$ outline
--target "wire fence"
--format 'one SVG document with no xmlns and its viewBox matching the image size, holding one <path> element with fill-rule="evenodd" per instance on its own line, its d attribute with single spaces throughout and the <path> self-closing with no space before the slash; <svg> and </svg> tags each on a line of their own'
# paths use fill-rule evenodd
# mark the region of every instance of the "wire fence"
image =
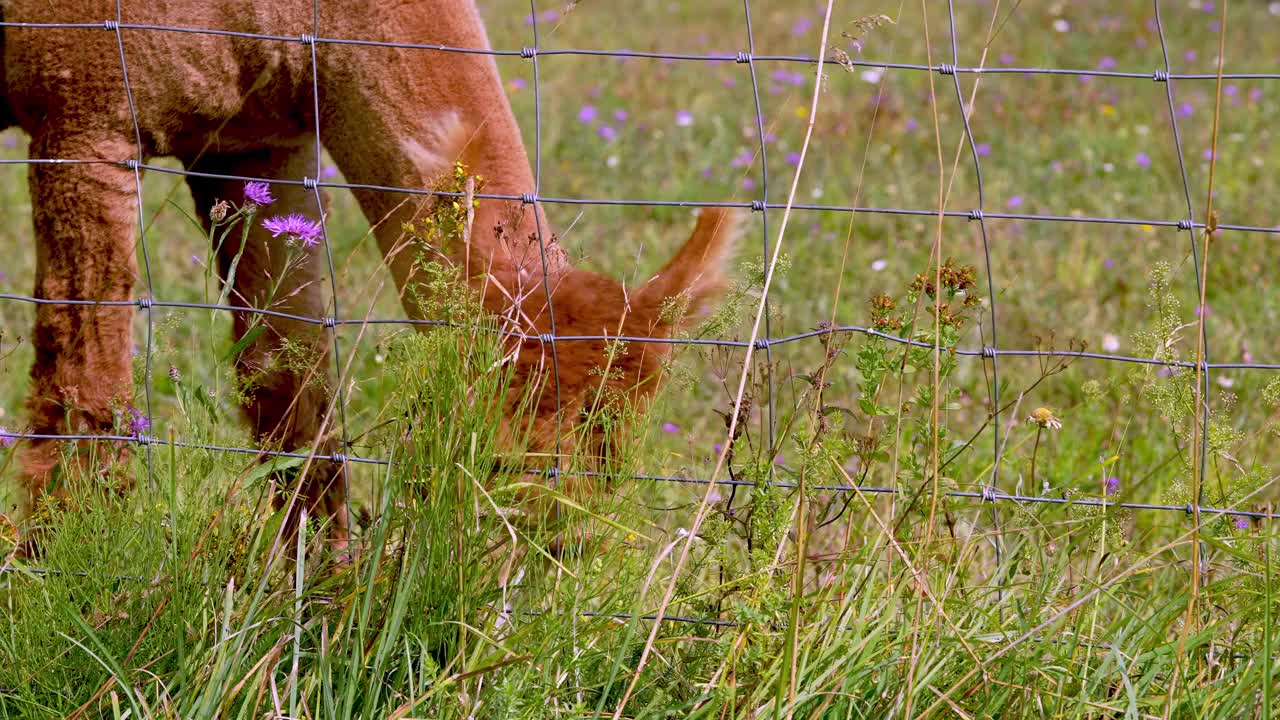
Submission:
<svg viewBox="0 0 1280 720">
<path fill-rule="evenodd" d="M 771 254 L 770 211 L 788 208 L 803 211 L 927 217 L 978 224 L 985 264 L 991 342 L 980 347 L 946 348 L 957 356 L 979 360 L 989 367 L 992 440 L 991 475 L 976 491 L 946 490 L 946 496 L 990 505 L 997 566 L 1003 563 L 998 507 L 1003 504 L 1080 506 L 1271 520 L 1271 512 L 1203 505 L 1203 494 L 1192 503 L 1175 505 L 1009 493 L 1001 489 L 1000 470 L 1002 453 L 999 360 L 1008 357 L 1075 358 L 1195 370 L 1195 362 L 1069 350 L 1000 348 L 997 337 L 999 309 L 987 230 L 989 220 L 1141 226 L 1186 232 L 1195 264 L 1197 292 L 1203 288 L 1196 234 L 1207 227 L 1196 215 L 1174 100 L 1175 81 L 1280 80 L 1280 73 L 1181 74 L 1172 72 L 1159 0 L 1152 1 L 1164 67 L 1128 71 L 1047 67 L 969 67 L 960 65 L 953 0 L 947 0 L 951 62 L 934 65 L 837 58 L 823 60 L 826 65 L 934 73 L 951 80 L 977 189 L 977 207 L 961 210 L 780 202 L 770 199 L 770 169 L 757 66 L 762 62 L 815 66 L 819 59 L 813 56 L 756 54 L 751 0 L 742 0 L 746 47 L 740 52 L 699 54 L 600 49 L 541 49 L 538 2 L 530 0 L 531 44 L 517 49 L 490 49 L 322 36 L 320 24 L 320 0 L 313 0 L 312 33 L 298 37 L 202 28 L 124 22 L 118 1 L 114 17 L 91 22 L 38 24 L 0 21 L 0 28 L 45 29 L 98 29 L 114 35 L 134 130 L 137 156 L 123 161 L 77 158 L 0 159 L 3 165 L 68 164 L 111 164 L 129 169 L 134 175 L 145 293 L 133 301 L 102 301 L 86 298 L 43 298 L 0 292 L 0 300 L 45 305 L 135 306 L 146 320 L 143 383 L 148 428 L 154 430 L 152 367 L 156 308 L 191 309 L 256 314 L 322 326 L 331 336 L 334 366 L 341 379 L 345 363 L 338 328 L 350 325 L 446 325 L 441 321 L 403 318 L 346 318 L 339 311 L 339 291 L 325 212 L 321 210 L 322 244 L 332 300 L 332 316 L 310 317 L 257 308 L 155 299 L 143 212 L 141 172 L 145 171 L 213 179 L 297 186 L 310 190 L 321 209 L 321 189 L 365 190 L 421 196 L 464 197 L 463 192 L 322 181 L 317 51 L 324 46 L 341 45 L 419 50 L 430 53 L 460 53 L 524 59 L 532 64 L 535 133 L 533 153 L 534 187 L 524 194 L 473 193 L 474 198 L 552 204 L 623 206 L 744 208 L 762 216 L 761 252 L 766 264 Z M 542 93 L 538 60 L 560 56 L 658 59 L 683 62 L 732 62 L 743 66 L 750 79 L 760 168 L 758 197 L 745 202 L 709 199 L 668 200 L 542 196 L 540 192 L 543 160 Z M 963 76 L 1044 75 L 1109 78 L 1163 84 L 1185 206 L 1184 217 L 1104 217 L 988 211 L 985 206 L 982 162 L 959 80 Z M 315 176 L 299 178 L 257 177 L 196 172 L 147 163 L 130 80 L 124 34 L 145 32 L 232 37 L 270 43 L 297 43 L 309 48 L 316 159 Z M 764 336 L 752 343 L 736 340 L 556 334 L 543 231 L 540 220 L 537 228 L 551 333 L 533 336 L 503 331 L 547 346 L 551 358 L 558 416 L 562 414 L 556 344 L 589 341 L 615 341 L 746 348 L 764 353 L 768 404 L 764 409 L 768 443 L 772 448 L 777 424 L 773 404 L 772 350 L 780 346 L 843 334 L 861 334 L 905 346 L 933 349 L 933 345 L 862 326 L 817 324 L 818 330 L 773 337 L 765 311 Z M 144 448 L 148 479 L 154 480 L 152 449 L 158 445 L 269 457 L 316 458 L 345 463 L 387 466 L 392 460 L 352 454 L 346 412 L 345 382 L 338 382 L 336 404 L 340 450 L 330 455 L 159 439 L 162 434 L 103 435 L 0 432 L 0 441 L 37 440 L 104 440 L 134 443 Z M 1198 365 L 1206 394 L 1212 370 L 1280 370 L 1280 362 L 1210 363 L 1207 352 Z M 895 495 L 909 492 L 899 488 L 836 483 L 809 487 L 823 492 Z M 707 485 L 714 480 L 702 477 L 614 473 L 608 477 L 640 481 Z M 1280 228 L 1221 223 L 1213 229 L 1279 235 Z M 724 626 L 735 624 L 721 619 L 662 615 L 662 620 Z M 1207 454 L 1207 433 L 1199 433 L 1201 478 Z M 728 487 L 755 486 L 756 482 L 733 478 L 714 482 Z M 45 569 L 4 567 L 3 572 L 55 573 Z M 555 482 L 561 469 L 555 465 L 541 472 Z M 798 485 L 769 477 L 768 484 L 791 489 Z"/>
</svg>

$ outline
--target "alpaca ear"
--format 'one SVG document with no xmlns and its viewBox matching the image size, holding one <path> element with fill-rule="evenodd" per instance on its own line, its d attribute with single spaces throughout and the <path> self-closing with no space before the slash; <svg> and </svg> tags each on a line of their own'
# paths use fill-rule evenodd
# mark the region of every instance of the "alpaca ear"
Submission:
<svg viewBox="0 0 1280 720">
<path fill-rule="evenodd" d="M 697 317 L 707 313 L 710 304 L 718 298 L 727 285 L 726 266 L 743 232 L 747 215 L 742 210 L 734 208 L 704 208 L 699 215 L 693 234 L 681 249 L 661 270 L 634 293 L 633 302 L 657 314 L 668 300 L 673 299 L 683 307 L 683 317 Z M 663 318 L 667 323 L 676 322 L 681 318 Z"/>
</svg>

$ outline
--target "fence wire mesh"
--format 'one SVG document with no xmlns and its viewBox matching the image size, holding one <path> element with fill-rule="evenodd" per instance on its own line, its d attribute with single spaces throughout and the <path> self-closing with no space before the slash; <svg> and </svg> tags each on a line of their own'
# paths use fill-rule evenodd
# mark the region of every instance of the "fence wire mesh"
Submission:
<svg viewBox="0 0 1280 720">
<path fill-rule="evenodd" d="M 1198 292 L 1203 286 L 1196 235 L 1209 227 L 1196 214 L 1175 101 L 1175 83 L 1226 80 L 1280 80 L 1280 72 L 1174 73 L 1159 0 L 1152 2 L 1163 67 L 1132 70 L 1048 67 L 961 66 L 954 0 L 947 0 L 950 63 L 924 64 L 840 57 L 824 59 L 825 66 L 930 73 L 949 80 L 959 112 L 977 193 L 977 206 L 967 210 L 782 202 L 770 197 L 770 168 L 758 65 L 767 62 L 817 69 L 818 57 L 788 54 L 757 54 L 751 1 L 742 1 L 746 49 L 730 53 L 647 52 L 627 49 L 541 48 L 537 0 L 530 0 L 530 46 L 497 49 L 324 36 L 320 21 L 320 0 L 314 0 L 311 33 L 298 37 L 226 30 L 126 22 L 118 0 L 114 17 L 71 23 L 0 22 L 0 28 L 35 30 L 97 29 L 113 34 L 134 130 L 136 156 L 121 161 L 66 157 L 0 158 L 0 165 L 107 164 L 132 172 L 137 203 L 143 290 L 133 301 L 102 301 L 90 298 L 47 298 L 0 292 L 0 300 L 41 305 L 134 306 L 140 311 L 146 328 L 142 382 L 148 431 L 128 435 L 58 434 L 0 431 L 0 440 L 8 444 L 25 440 L 104 440 L 133 443 L 143 448 L 148 483 L 155 488 L 153 448 L 160 445 L 261 457 L 318 458 L 345 464 L 388 466 L 393 460 L 353 454 L 346 410 L 347 369 L 339 328 L 378 325 L 441 326 L 445 321 L 390 317 L 344 317 L 339 308 L 339 286 L 321 190 L 335 189 L 460 198 L 466 194 L 433 189 L 327 181 L 323 179 L 318 54 L 324 47 L 342 45 L 523 59 L 531 64 L 534 110 L 533 187 L 521 194 L 474 192 L 474 198 L 578 206 L 714 207 L 747 209 L 762 216 L 760 250 L 766 265 L 771 254 L 770 211 L 782 210 L 935 218 L 977 224 L 983 252 L 990 337 L 981 347 L 942 348 L 988 365 L 993 458 L 988 481 L 977 490 L 944 490 L 946 496 L 990 505 L 997 565 L 1003 563 L 999 509 L 1002 504 L 1076 506 L 1271 520 L 1271 512 L 1203 504 L 1203 489 L 1195 502 L 1171 505 L 1002 491 L 1000 473 L 1002 453 L 999 360 L 1004 357 L 1071 358 L 1199 370 L 1203 392 L 1207 394 L 1213 370 L 1280 371 L 1280 362 L 1210 362 L 1208 338 L 1202 363 L 1074 350 L 1001 348 L 997 337 L 999 314 L 998 295 L 987 224 L 992 221 L 1141 226 L 1187 233 Z M 758 197 L 748 200 L 567 197 L 542 195 L 544 94 L 539 71 L 540 59 L 566 56 L 650 59 L 685 63 L 730 62 L 743 66 L 750 83 L 760 164 Z M 992 211 L 986 205 L 981 154 L 970 119 L 974 109 L 965 99 L 960 77 L 1037 75 L 1104 78 L 1162 85 L 1185 208 L 1184 217 L 1122 217 Z M 145 157 L 124 39 L 127 33 L 160 33 L 230 37 L 267 43 L 302 44 L 309 54 L 316 162 L 313 175 L 300 178 L 247 176 L 201 172 L 149 163 Z M 330 336 L 336 376 L 336 410 L 340 450 L 327 454 L 161 439 L 152 402 L 155 310 L 207 310 L 268 316 L 324 327 Z M 316 317 L 224 304 L 168 301 L 155 297 L 142 194 L 142 172 L 301 187 L 311 192 L 319 209 L 331 315 Z M 821 323 L 807 332 L 773 336 L 766 311 L 763 337 L 752 343 L 734 339 L 656 338 L 619 335 L 561 335 L 556 333 L 554 309 L 550 309 L 551 333 L 536 335 L 504 332 L 549 346 L 558 418 L 563 415 L 557 344 L 610 341 L 750 349 L 763 353 L 766 386 L 765 431 L 771 448 L 776 428 L 772 350 L 780 346 L 850 334 L 879 338 L 903 346 L 931 349 L 935 346 L 863 325 Z M 877 495 L 907 495 L 902 488 L 835 483 L 809 486 L 823 492 Z M 649 482 L 706 485 L 714 480 L 696 476 L 610 473 L 607 477 Z M 1213 230 L 1278 235 L 1280 227 L 1215 222 Z M 544 230 L 539 218 L 538 231 L 543 293 L 551 306 Z M 662 615 L 662 621 L 732 626 L 730 620 Z M 733 478 L 713 481 L 727 487 L 755 487 L 754 481 Z M 57 573 L 40 567 L 3 567 L 3 572 Z M 1199 433 L 1202 478 L 1207 454 L 1207 433 Z M 558 454 L 554 466 L 539 471 L 555 483 L 560 471 Z M 793 490 L 799 484 L 770 478 L 768 484 Z M 583 471 L 585 477 L 605 477 L 602 473 Z M 627 619 L 627 613 L 607 615 Z"/>
</svg>

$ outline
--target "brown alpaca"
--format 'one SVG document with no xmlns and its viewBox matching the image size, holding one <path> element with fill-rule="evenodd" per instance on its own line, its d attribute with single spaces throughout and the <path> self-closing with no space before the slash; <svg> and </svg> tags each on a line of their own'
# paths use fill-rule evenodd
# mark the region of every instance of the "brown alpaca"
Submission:
<svg viewBox="0 0 1280 720">
<path fill-rule="evenodd" d="M 351 184 L 429 188 L 460 158 L 491 194 L 518 195 L 536 190 L 528 158 L 492 57 L 480 54 L 326 43 L 306 44 L 300 39 L 315 32 L 312 0 L 172 0 L 127 4 L 121 23 L 236 31 L 299 38 L 289 42 L 141 29 L 3 27 L 1 124 L 18 124 L 31 135 L 31 158 L 105 161 L 29 166 L 37 257 L 36 298 L 127 302 L 134 296 L 138 210 L 131 159 L 172 155 L 196 172 L 290 180 L 314 177 L 317 160 L 312 86 L 314 49 L 321 141 Z M 490 312 L 520 317 L 524 333 L 550 333 L 551 317 L 542 288 L 542 253 L 533 237 L 544 241 L 557 335 L 671 336 L 673 322 L 659 310 L 670 297 L 696 308 L 710 301 L 722 286 L 721 269 L 735 237 L 736 213 L 704 210 L 690 241 L 654 279 L 630 292 L 613 279 L 571 268 L 537 204 L 488 199 L 478 203 L 466 270 Z M 134 307 L 48 304 L 37 306 L 29 411 L 30 433 L 105 433 L 113 426 L 112 405 L 132 396 L 130 342 Z M 320 37 L 486 49 L 488 42 L 476 7 L 465 0 L 324 0 L 319 11 Z M 266 376 L 244 409 L 260 442 L 275 447 L 338 452 L 334 423 L 322 424 L 331 398 L 295 371 L 277 370 Z M 531 449 L 553 451 L 596 395 L 604 342 L 561 342 L 556 344 L 564 425 L 557 432 L 555 392 L 540 393 Z M 415 279 L 401 227 L 424 209 L 410 196 L 358 188 L 354 192 L 405 299 Z M 257 226 L 249 236 L 230 297 L 238 307 L 266 306 L 268 278 L 281 275 L 280 241 Z M 117 19 L 115 0 L 0 0 L 4 21 L 14 23 L 86 23 Z M 323 248 L 317 246 L 289 275 L 269 309 L 302 316 L 325 316 Z M 650 397 L 671 344 L 632 343 L 609 381 L 635 402 Z M 264 367 L 284 336 L 326 352 L 328 335 L 323 327 L 268 316 L 267 331 L 236 360 L 241 373 Z M 339 537 L 346 533 L 340 467 L 324 462 L 313 469 L 301 490 L 314 511 L 332 516 Z M 23 471 L 31 502 L 46 493 L 60 452 L 58 441 L 25 441 Z M 200 216 L 207 218 L 217 200 L 241 198 L 242 182 L 191 176 L 187 180 Z M 547 382 L 551 347 L 530 339 L 520 345 L 516 383 Z M 320 216 L 312 190 L 276 183 L 270 212 Z M 118 41 L 122 44 L 134 106 L 126 94 Z M 246 331 L 249 313 L 234 314 L 236 337 Z M 218 258 L 225 271 L 232 249 Z"/>
</svg>

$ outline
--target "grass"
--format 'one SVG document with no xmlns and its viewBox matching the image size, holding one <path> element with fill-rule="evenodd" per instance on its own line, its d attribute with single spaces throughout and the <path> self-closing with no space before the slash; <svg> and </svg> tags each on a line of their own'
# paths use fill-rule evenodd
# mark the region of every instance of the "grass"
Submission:
<svg viewBox="0 0 1280 720">
<path fill-rule="evenodd" d="M 330 569 L 313 525 L 298 544 L 273 552 L 280 519 L 265 509 L 266 476 L 247 455 L 156 446 L 151 476 L 135 457 L 136 492 L 119 499 L 81 477 L 81 510 L 62 513 L 38 574 L 15 564 L 0 579 L 0 717 L 230 717 L 611 717 L 646 657 L 623 717 L 1275 717 L 1275 530 L 1269 521 L 1131 509 L 1083 504 L 985 503 L 956 495 L 996 482 L 1002 493 L 1185 506 L 1202 490 L 1205 505 L 1267 512 L 1275 495 L 1280 383 L 1268 370 L 1214 370 L 1210 378 L 1207 473 L 1196 474 L 1195 373 L 1092 359 L 999 357 L 999 423 L 991 422 L 992 363 L 941 353 L 914 350 L 861 334 L 783 344 L 757 354 L 729 464 L 733 478 L 761 486 L 719 486 L 681 572 L 674 567 L 705 486 L 628 480 L 551 528 L 514 520 L 518 478 L 485 483 L 496 463 L 492 415 L 462 399 L 493 396 L 505 379 L 479 370 L 493 351 L 474 326 L 413 336 L 382 329 L 342 328 L 341 346 L 354 357 L 345 418 L 361 457 L 393 457 L 395 465 L 356 468 L 359 560 L 343 573 Z M 999 219 L 943 221 L 941 256 L 954 258 L 942 323 L 917 276 L 933 279 L 934 216 L 795 210 L 769 296 L 771 336 L 805 332 L 832 319 L 971 349 L 992 344 L 990 281 L 1002 349 L 1067 349 L 1195 361 L 1199 315 L 1190 233 L 1163 226 Z M 542 196 L 707 201 L 761 198 L 762 163 L 749 67 L 737 63 L 540 56 Z M 981 75 L 970 120 L 983 175 L 984 211 L 1177 222 L 1188 214 L 1164 84 L 1142 79 L 1013 73 Z M 829 67 L 796 202 L 937 211 L 940 172 L 949 211 L 978 208 L 977 186 L 963 132 L 951 77 L 913 71 Z M 960 3 L 955 14 L 960 66 L 1095 68 L 1149 73 L 1165 67 L 1151 3 Z M 1172 89 L 1194 217 L 1203 221 L 1214 142 L 1214 205 L 1221 223 L 1273 227 L 1279 156 L 1270 125 L 1280 99 L 1274 80 L 1225 80 L 1214 137 L 1215 81 L 1175 80 Z M 251 445 L 232 398 L 229 321 L 216 312 L 156 311 L 153 391 L 160 437 L 219 445 Z M 625 469 L 657 476 L 710 476 L 744 354 L 715 348 L 685 352 L 659 405 L 639 427 Z M 739 4 L 636 2 L 626 9 L 586 2 L 540 22 L 542 47 L 733 53 L 747 48 L 743 9 Z M 1270 235 L 1220 230 L 1210 245 L 1205 287 L 1208 360 L 1280 362 L 1280 296 Z M 548 204 L 549 218 L 580 263 L 640 282 L 655 270 L 692 226 L 689 208 Z M 921 8 L 885 2 L 835 10 L 832 43 L 855 59 L 928 64 L 952 61 L 945 4 Z M 191 206 L 181 179 L 152 173 L 144 185 L 156 298 L 209 302 L 220 291 L 205 268 L 209 250 L 179 209 Z M 813 66 L 757 60 L 772 202 L 784 202 L 808 116 Z M 398 316 L 390 284 L 351 196 L 336 191 L 330 229 L 345 315 Z M 0 292 L 28 293 L 34 267 L 24 167 L 0 167 Z M 1215 75 L 1222 6 L 1178 2 L 1159 8 L 1173 72 Z M 810 2 L 752 2 L 755 54 L 816 54 L 822 12 Z M 0 301 L 0 424 L 20 428 L 30 353 L 31 307 Z M 1272 72 L 1276 18 L 1262 2 L 1227 7 L 1225 72 Z M 719 336 L 743 340 L 761 276 L 762 216 L 740 258 L 746 304 Z M 505 0 L 482 6 L 495 47 L 530 45 L 526 5 Z M 526 59 L 498 60 L 530 149 L 535 129 L 532 67 Z M 651 645 L 649 621 L 671 581 L 675 597 Z M 580 543 L 560 557 L 543 552 L 557 532 Z M 26 157 L 26 137 L 6 133 L 5 159 Z M 1025 421 L 1045 407 L 1061 429 Z M 993 477 L 993 430 L 1000 428 L 1001 461 Z M 902 494 L 823 490 L 853 484 Z M 3 480 L 14 477 L 12 460 L 0 449 Z M 967 101 L 977 75 L 958 76 Z"/>
</svg>

